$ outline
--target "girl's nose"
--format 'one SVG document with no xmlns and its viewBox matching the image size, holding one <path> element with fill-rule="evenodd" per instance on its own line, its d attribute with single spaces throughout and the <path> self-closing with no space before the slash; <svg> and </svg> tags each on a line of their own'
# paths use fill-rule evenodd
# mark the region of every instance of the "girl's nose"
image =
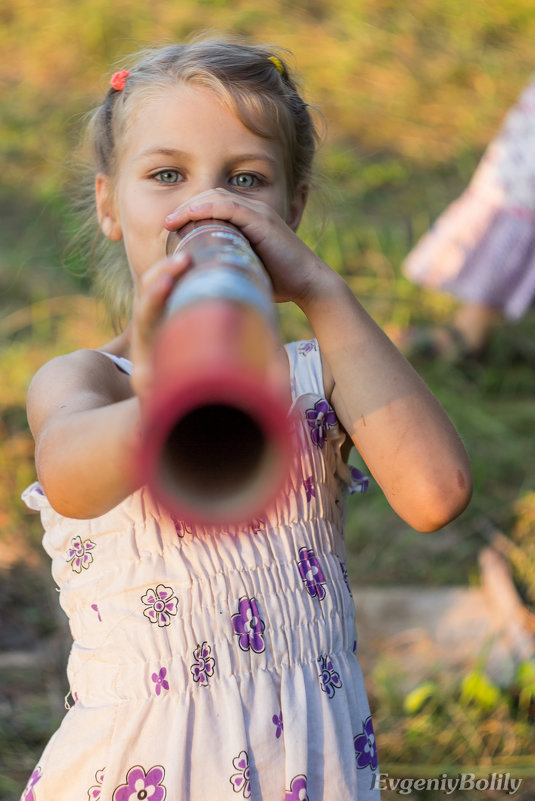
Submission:
<svg viewBox="0 0 535 801">
<path fill-rule="evenodd" d="M 196 195 L 223 187 L 224 181 L 219 173 L 209 173 L 200 176 L 191 183 L 192 195 Z"/>
<path fill-rule="evenodd" d="M 202 205 L 209 193 L 219 190 L 225 191 L 225 182 L 219 175 L 215 176 L 207 176 L 188 180 L 188 195 L 182 196 L 180 205 L 166 216 L 165 224 L 168 230 L 174 230 L 177 220 L 183 218 L 186 207 Z"/>
</svg>

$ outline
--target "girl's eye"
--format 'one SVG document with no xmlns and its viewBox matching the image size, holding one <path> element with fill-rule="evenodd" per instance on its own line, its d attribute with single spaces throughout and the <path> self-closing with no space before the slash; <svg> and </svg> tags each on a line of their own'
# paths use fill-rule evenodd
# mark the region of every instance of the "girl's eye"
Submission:
<svg viewBox="0 0 535 801">
<path fill-rule="evenodd" d="M 178 171 L 173 169 L 166 169 L 168 170 L 163 170 L 155 174 L 154 178 L 158 181 L 165 184 L 173 184 L 179 182 L 180 175 Z"/>
<path fill-rule="evenodd" d="M 240 188 L 248 189 L 255 187 L 258 183 L 258 178 L 252 174 L 248 173 L 241 173 L 236 175 L 231 178 L 231 184 Z"/>
</svg>

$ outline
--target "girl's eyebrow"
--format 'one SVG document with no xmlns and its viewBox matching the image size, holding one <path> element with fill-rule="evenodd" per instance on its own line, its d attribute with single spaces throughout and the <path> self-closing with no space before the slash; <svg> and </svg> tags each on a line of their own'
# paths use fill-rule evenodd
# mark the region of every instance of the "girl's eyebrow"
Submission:
<svg viewBox="0 0 535 801">
<path fill-rule="evenodd" d="M 247 163 L 248 162 L 262 161 L 271 167 L 275 168 L 279 166 L 280 160 L 266 153 L 241 153 L 230 161 L 230 163 L 235 164 Z"/>
<path fill-rule="evenodd" d="M 246 153 L 244 154 L 240 153 L 231 159 L 229 160 L 233 162 L 248 161 L 262 161 L 267 162 L 276 166 L 279 162 L 276 158 L 266 153 L 260 153 Z"/>
<path fill-rule="evenodd" d="M 149 148 L 141 152 L 135 159 L 139 161 L 151 157 L 160 156 L 168 158 L 183 159 L 190 157 L 190 154 L 185 151 L 173 148 L 163 147 L 158 146 L 153 148 Z M 266 162 L 273 166 L 278 166 L 279 160 L 267 153 L 257 152 L 255 153 L 239 153 L 230 157 L 228 162 L 233 163 L 256 161 L 261 161 Z"/>
<path fill-rule="evenodd" d="M 184 151 L 178 150 L 173 148 L 159 147 L 149 148 L 141 152 L 136 158 L 136 160 L 141 160 L 148 157 L 157 156 L 162 156 L 176 158 L 182 158 L 187 157 L 188 154 Z"/>
</svg>

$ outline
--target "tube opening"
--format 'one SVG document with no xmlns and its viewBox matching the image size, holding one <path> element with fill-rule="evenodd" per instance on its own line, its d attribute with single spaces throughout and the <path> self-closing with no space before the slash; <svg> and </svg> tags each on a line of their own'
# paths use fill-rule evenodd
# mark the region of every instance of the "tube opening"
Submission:
<svg viewBox="0 0 535 801">
<path fill-rule="evenodd" d="M 190 507 L 197 507 L 201 513 L 209 512 L 215 515 L 219 509 L 226 514 L 258 491 L 259 487 L 267 480 L 273 467 L 274 454 L 272 445 L 262 428 L 254 418 L 244 410 L 225 404 L 206 404 L 188 411 L 173 427 L 168 434 L 161 456 L 161 476 L 169 493 L 176 496 L 177 501 Z"/>
</svg>

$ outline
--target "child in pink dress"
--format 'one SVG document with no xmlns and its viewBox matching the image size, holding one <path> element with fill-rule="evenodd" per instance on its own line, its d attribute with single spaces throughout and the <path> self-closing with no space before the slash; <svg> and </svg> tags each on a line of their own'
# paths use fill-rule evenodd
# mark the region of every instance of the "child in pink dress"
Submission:
<svg viewBox="0 0 535 801">
<path fill-rule="evenodd" d="M 437 351 L 453 351 L 461 345 L 461 351 L 476 353 L 484 348 L 492 328 L 500 319 L 517 320 L 529 310 L 535 298 L 535 77 L 522 93 L 514 107 L 509 111 L 498 134 L 489 145 L 469 185 L 463 194 L 447 208 L 407 257 L 404 267 L 406 275 L 415 283 L 446 291 L 459 300 L 461 305 L 450 329 L 436 330 L 434 336 Z"/>
</svg>

